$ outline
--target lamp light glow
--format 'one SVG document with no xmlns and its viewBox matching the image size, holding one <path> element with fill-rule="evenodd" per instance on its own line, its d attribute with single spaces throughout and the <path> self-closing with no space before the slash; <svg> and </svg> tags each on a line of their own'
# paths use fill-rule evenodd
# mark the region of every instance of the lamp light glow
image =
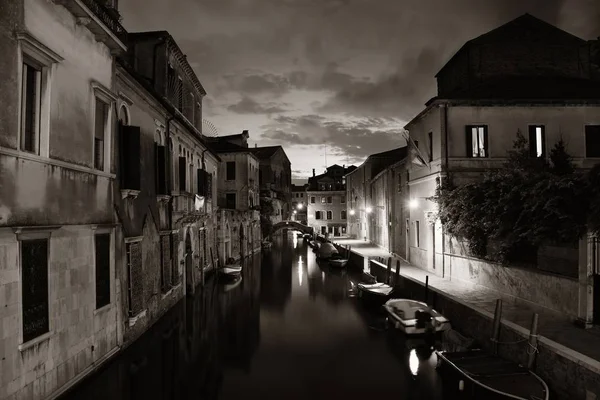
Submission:
<svg viewBox="0 0 600 400">
<path fill-rule="evenodd" d="M 303 208 L 303 204 L 301 203 L 300 202 L 297 206 L 297 209 L 300 210 Z"/>
<path fill-rule="evenodd" d="M 349 213 L 351 214 L 349 215 L 355 215 L 355 210 L 353 209 L 351 209 Z"/>
<path fill-rule="evenodd" d="M 367 213 L 371 213 L 372 212 L 372 208 L 371 207 L 367 207 L 366 210 Z"/>
<path fill-rule="evenodd" d="M 409 208 L 413 209 L 418 207 L 418 200 L 416 199 L 411 199 L 408 204 Z"/>
</svg>

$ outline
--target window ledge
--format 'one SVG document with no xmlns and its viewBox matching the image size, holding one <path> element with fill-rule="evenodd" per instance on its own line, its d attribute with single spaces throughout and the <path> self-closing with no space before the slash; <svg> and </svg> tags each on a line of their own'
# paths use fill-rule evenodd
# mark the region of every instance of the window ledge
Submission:
<svg viewBox="0 0 600 400">
<path fill-rule="evenodd" d="M 157 195 L 157 202 L 162 204 L 166 204 L 171 198 L 171 196 L 167 195 Z"/>
<path fill-rule="evenodd" d="M 112 303 L 109 303 L 99 308 L 94 310 L 93 315 L 95 316 L 99 314 L 101 314 L 111 309 L 112 307 Z"/>
<path fill-rule="evenodd" d="M 140 192 L 139 190 L 123 189 L 121 189 L 121 197 L 124 201 L 127 197 L 128 198 L 136 199 L 138 196 Z"/>
<path fill-rule="evenodd" d="M 133 327 L 139 319 L 141 319 L 145 317 L 147 313 L 147 310 L 144 310 L 132 318 L 131 316 L 128 320 L 129 327 Z"/>
<path fill-rule="evenodd" d="M 42 342 L 48 340 L 54 335 L 54 331 L 50 331 L 29 341 L 21 344 L 18 347 L 18 351 L 22 352 L 41 343 Z"/>
</svg>

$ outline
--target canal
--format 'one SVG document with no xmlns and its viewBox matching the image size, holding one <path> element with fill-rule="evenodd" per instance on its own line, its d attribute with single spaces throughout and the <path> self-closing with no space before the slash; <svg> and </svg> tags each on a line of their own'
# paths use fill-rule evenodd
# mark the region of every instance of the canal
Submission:
<svg viewBox="0 0 600 400">
<path fill-rule="evenodd" d="M 71 390 L 61 399 L 128 399 L 362 399 L 391 398 L 414 399 L 442 399 L 441 383 L 435 370 L 435 358 L 430 347 L 418 340 L 407 340 L 397 332 L 385 329 L 385 317 L 376 311 L 365 309 L 355 295 L 355 283 L 360 280 L 350 272 L 332 270 L 317 263 L 313 251 L 292 232 L 275 237 L 272 249 L 249 259 L 244 268 L 241 282 L 223 282 L 221 278 L 212 277 L 195 296 L 184 299 L 138 340 L 102 369 Z"/>
</svg>

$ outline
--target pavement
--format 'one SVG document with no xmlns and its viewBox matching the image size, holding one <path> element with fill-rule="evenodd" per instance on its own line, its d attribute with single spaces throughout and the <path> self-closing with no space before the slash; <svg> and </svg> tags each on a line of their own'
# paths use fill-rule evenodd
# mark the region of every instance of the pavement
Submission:
<svg viewBox="0 0 600 400">
<path fill-rule="evenodd" d="M 585 362 L 591 368 L 600 372 L 600 328 L 583 329 L 574 325 L 572 319 L 565 315 L 553 312 L 547 308 L 537 307 L 533 304 L 527 305 L 503 301 L 502 310 L 502 321 L 514 324 L 529 332 L 533 313 L 539 313 L 539 335 L 561 345 L 561 352 L 579 362 Z M 343 239 L 333 238 L 333 242 L 342 246 L 351 246 L 351 250 L 369 258 L 383 257 L 386 263 L 389 256 L 393 259 L 392 270 L 395 271 L 396 259 L 401 261 L 400 274 L 401 276 L 423 283 L 429 275 L 429 286 L 460 301 L 476 310 L 483 311 L 494 314 L 496 301 L 500 296 L 499 292 L 479 285 L 468 285 L 436 276 L 430 272 L 415 266 L 377 246 L 359 239 Z"/>
</svg>

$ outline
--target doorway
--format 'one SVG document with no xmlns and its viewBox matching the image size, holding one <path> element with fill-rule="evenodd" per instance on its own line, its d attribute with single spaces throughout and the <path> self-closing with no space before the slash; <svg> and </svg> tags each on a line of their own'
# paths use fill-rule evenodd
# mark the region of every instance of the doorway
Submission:
<svg viewBox="0 0 600 400">
<path fill-rule="evenodd" d="M 600 326 L 600 237 L 593 236 L 588 239 L 588 245 L 591 268 L 593 275 L 593 323 Z"/>
<path fill-rule="evenodd" d="M 194 290 L 193 263 L 192 244 L 189 229 L 186 234 L 185 245 L 185 263 L 186 285 L 186 293 L 192 294 Z"/>
</svg>

